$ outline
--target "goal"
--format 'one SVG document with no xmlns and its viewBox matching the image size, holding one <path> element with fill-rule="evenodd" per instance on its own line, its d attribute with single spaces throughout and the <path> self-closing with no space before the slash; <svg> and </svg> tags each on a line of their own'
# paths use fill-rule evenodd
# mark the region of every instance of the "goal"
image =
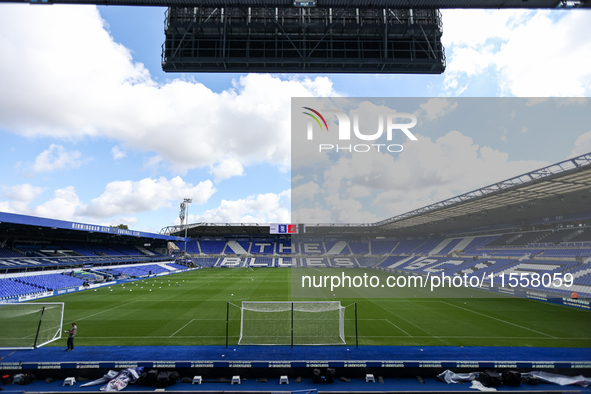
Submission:
<svg viewBox="0 0 591 394">
<path fill-rule="evenodd" d="M 341 306 L 340 301 L 311 301 L 289 302 L 265 302 L 243 301 L 241 309 L 241 321 L 238 345 L 345 345 L 344 324 L 345 308 Z"/>
<path fill-rule="evenodd" d="M 63 319 L 64 303 L 17 303 L 11 304 L 0 304 L 0 320 L 2 329 L 0 331 L 0 349 L 33 349 L 49 343 L 61 338 L 62 325 Z"/>
</svg>

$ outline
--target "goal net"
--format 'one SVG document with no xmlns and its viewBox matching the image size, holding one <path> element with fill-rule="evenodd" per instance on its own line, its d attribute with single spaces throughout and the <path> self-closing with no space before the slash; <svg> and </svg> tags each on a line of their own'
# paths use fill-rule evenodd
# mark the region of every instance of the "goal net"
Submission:
<svg viewBox="0 0 591 394">
<path fill-rule="evenodd" d="M 289 302 L 265 302 L 243 301 L 241 309 L 241 324 L 238 344 L 243 345 L 300 345 L 345 345 L 344 324 L 345 308 L 341 306 L 340 301 L 311 301 Z"/>
<path fill-rule="evenodd" d="M 30 349 L 39 347 L 61 338 L 63 318 L 64 303 L 16 303 L 14 304 L 0 304 L 0 325 L 2 328 L 0 331 L 0 349 Z"/>
</svg>

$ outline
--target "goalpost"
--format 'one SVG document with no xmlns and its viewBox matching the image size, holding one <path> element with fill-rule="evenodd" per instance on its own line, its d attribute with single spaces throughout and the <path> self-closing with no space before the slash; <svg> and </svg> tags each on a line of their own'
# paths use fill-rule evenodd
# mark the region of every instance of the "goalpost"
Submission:
<svg viewBox="0 0 591 394">
<path fill-rule="evenodd" d="M 341 345 L 345 344 L 344 324 L 345 308 L 341 306 L 340 301 L 331 301 L 265 302 L 243 301 L 241 308 L 241 317 L 239 345 Z"/>
<path fill-rule="evenodd" d="M 0 325 L 2 328 L 0 331 L 0 349 L 33 349 L 47 344 L 61 338 L 63 319 L 64 303 L 9 303 L 7 304 L 0 304 Z"/>
</svg>

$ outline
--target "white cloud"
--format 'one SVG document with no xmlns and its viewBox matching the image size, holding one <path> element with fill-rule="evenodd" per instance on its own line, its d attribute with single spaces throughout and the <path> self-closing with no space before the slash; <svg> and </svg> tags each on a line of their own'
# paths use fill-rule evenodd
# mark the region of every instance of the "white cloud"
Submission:
<svg viewBox="0 0 591 394">
<path fill-rule="evenodd" d="M 126 152 L 122 150 L 117 146 L 113 146 L 113 147 L 111 150 L 111 154 L 114 160 L 119 160 L 125 157 L 126 157 Z"/>
<path fill-rule="evenodd" d="M 575 142 L 575 146 L 568 157 L 570 158 L 574 157 L 591 152 L 591 131 L 589 131 L 579 136 Z"/>
<path fill-rule="evenodd" d="M 244 169 L 240 162 L 236 160 L 232 159 L 226 159 L 216 165 L 211 167 L 210 171 L 214 176 L 215 183 L 223 180 L 228 179 L 234 176 L 244 176 Z"/>
<path fill-rule="evenodd" d="M 292 218 L 294 223 L 305 223 L 309 224 L 322 223 L 328 223 L 335 222 L 331 220 L 331 211 L 324 209 L 320 207 L 316 206 L 311 208 L 302 208 L 292 211 Z"/>
<path fill-rule="evenodd" d="M 445 84 L 449 93 L 460 94 L 473 76 L 482 75 L 486 70 L 496 72 L 498 94 L 526 97 L 559 96 L 582 96 L 591 94 L 591 69 L 586 65 L 591 54 L 591 41 L 585 38 L 591 35 L 591 14 L 580 10 L 563 11 L 559 14 L 552 10 L 444 10 L 443 15 L 445 33 L 442 39 L 446 50 L 448 62 L 445 77 Z"/>
<path fill-rule="evenodd" d="M 30 214 L 36 216 L 66 220 L 72 220 L 77 217 L 76 212 L 81 205 L 81 203 L 73 186 L 69 186 L 61 189 L 57 189 L 54 193 L 54 197 L 46 202 L 31 209 Z"/>
<path fill-rule="evenodd" d="M 204 204 L 216 191 L 211 180 L 202 181 L 196 185 L 185 182 L 179 177 L 168 179 L 162 177 L 158 179 L 146 178 L 139 181 L 115 181 L 107 184 L 103 193 L 88 204 L 82 202 L 73 186 L 58 189 L 54 191 L 52 198 L 37 205 L 32 205 L 32 201 L 46 189 L 26 184 L 3 188 L 1 195 L 8 199 L 0 202 L 0 211 L 10 212 L 57 219 L 84 222 L 89 222 L 100 225 L 137 224 L 137 218 L 128 215 L 143 212 L 152 212 L 162 208 L 167 208 L 185 198 L 193 198 L 193 204 Z"/>
<path fill-rule="evenodd" d="M 69 168 L 76 168 L 83 164 L 82 153 L 78 151 L 69 151 L 61 145 L 51 144 L 49 148 L 37 156 L 31 167 L 32 171 L 36 173 L 49 172 Z"/>
<path fill-rule="evenodd" d="M 329 208 L 323 208 L 320 203 L 312 207 L 307 206 L 299 207 L 292 212 L 292 219 L 294 223 L 305 223 L 309 224 L 330 223 L 372 223 L 381 219 L 366 209 L 360 201 L 352 198 L 341 199 L 338 194 L 328 194 L 323 197 L 326 203 Z"/>
<path fill-rule="evenodd" d="M 293 184 L 294 184 L 303 179 L 304 179 L 303 175 L 299 174 L 294 177 L 292 177 L 291 182 Z"/>
<path fill-rule="evenodd" d="M 337 195 L 333 194 L 326 197 L 327 202 L 330 207 L 331 215 L 331 222 L 342 223 L 371 223 L 379 220 L 380 219 L 373 214 L 368 212 L 367 211 L 361 202 L 352 198 L 342 199 Z"/>
<path fill-rule="evenodd" d="M 318 194 L 320 190 L 320 186 L 316 183 L 312 181 L 306 183 L 292 188 L 291 193 L 292 199 L 295 201 L 301 201 L 309 199 L 314 199 L 317 194 Z"/>
<path fill-rule="evenodd" d="M 9 187 L 3 187 L 1 195 L 6 198 L 13 201 L 28 203 L 35 199 L 38 196 L 43 193 L 46 188 L 34 186 L 30 184 L 22 184 Z"/>
<path fill-rule="evenodd" d="M 457 131 L 452 131 L 434 140 L 417 134 L 418 141 L 408 141 L 404 143 L 405 153 L 397 156 L 376 152 L 343 156 L 324 170 L 324 181 L 314 201 L 310 202 L 294 198 L 294 215 L 300 221 L 300 215 L 311 213 L 319 207 L 329 212 L 331 221 L 340 222 L 370 222 L 375 219 L 380 220 L 437 202 L 551 164 L 544 161 L 527 160 L 515 161 L 509 160 L 509 154 L 484 146 L 479 146 L 469 137 Z"/>
<path fill-rule="evenodd" d="M 190 222 L 227 223 L 290 223 L 290 217 L 288 196 L 291 192 L 288 190 L 278 194 L 274 193 L 269 193 L 254 195 L 243 199 L 233 200 L 222 200 L 219 207 L 208 210 L 201 214 L 190 215 Z"/>
<path fill-rule="evenodd" d="M 54 190 L 52 198 L 36 206 L 31 206 L 32 201 L 40 195 L 44 188 L 35 187 L 28 184 L 18 185 L 6 189 L 1 195 L 10 199 L 7 201 L 0 201 L 0 211 L 65 220 L 74 220 L 76 217 L 75 212 L 81 204 L 74 187 L 70 186 Z"/>
<path fill-rule="evenodd" d="M 92 200 L 88 205 L 81 208 L 78 213 L 83 216 L 94 218 L 102 218 L 125 214 L 153 211 L 168 206 L 174 201 L 179 201 L 185 198 L 193 198 L 193 204 L 203 204 L 211 197 L 216 190 L 210 180 L 203 181 L 194 186 L 178 176 L 169 180 L 163 177 L 158 179 L 146 178 L 139 181 L 114 181 L 107 184 L 102 195 Z"/>
<path fill-rule="evenodd" d="M 290 161 L 290 97 L 336 94 L 328 77 L 296 77 L 286 80 L 263 74 L 252 74 L 238 78 L 231 89 L 216 93 L 193 79 L 176 79 L 161 85 L 156 84 L 142 64 L 134 63 L 128 49 L 114 42 L 106 31 L 96 7 L 84 6 L 31 7 L 18 4 L 3 4 L 0 20 L 0 51 L 5 59 L 19 59 L 19 62 L 0 62 L 0 75 L 5 76 L 0 94 L 0 127 L 25 136 L 46 136 L 62 138 L 104 137 L 117 141 L 128 149 L 153 152 L 168 161 L 178 173 L 197 167 L 223 167 L 223 162 L 229 159 L 235 160 L 244 166 L 264 161 L 288 169 Z M 35 105 L 31 105 L 31 97 L 35 97 Z"/>
<path fill-rule="evenodd" d="M 421 111 L 422 113 L 418 113 L 416 114 L 420 122 L 423 118 L 422 114 L 430 121 L 444 116 L 450 112 L 456 109 L 458 105 L 457 101 L 449 99 L 439 98 L 430 98 L 427 102 L 420 105 Z"/>
</svg>

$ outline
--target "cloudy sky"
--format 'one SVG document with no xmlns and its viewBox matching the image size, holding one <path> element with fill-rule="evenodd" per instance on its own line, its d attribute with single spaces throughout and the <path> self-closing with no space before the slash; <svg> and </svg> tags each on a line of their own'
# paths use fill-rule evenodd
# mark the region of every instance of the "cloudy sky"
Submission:
<svg viewBox="0 0 591 394">
<path fill-rule="evenodd" d="M 591 93 L 591 12 L 576 10 L 537 11 L 517 10 L 443 10 L 447 71 L 442 75 L 350 75 L 166 74 L 161 71 L 160 54 L 163 36 L 164 8 L 0 4 L 0 138 L 1 144 L 0 211 L 99 224 L 126 224 L 136 230 L 153 231 L 178 222 L 178 205 L 183 198 L 193 198 L 189 211 L 190 222 L 290 222 L 291 172 L 290 97 L 425 97 L 426 104 L 430 97 L 588 97 Z M 483 168 L 502 179 L 509 173 L 545 163 L 553 163 L 591 150 L 591 121 L 587 129 L 536 138 L 536 130 L 517 128 L 487 133 L 470 130 L 450 129 L 440 135 L 428 135 L 428 154 L 441 157 L 457 177 L 465 167 Z M 441 173 L 441 162 L 416 160 L 412 163 L 424 178 Z M 406 201 L 387 214 L 423 203 L 426 195 L 414 192 L 410 181 Z M 467 182 L 454 184 L 453 193 L 465 192 L 482 185 Z M 458 147 L 470 152 L 469 160 L 453 167 Z M 432 116 L 447 110 L 445 106 L 429 106 Z"/>
</svg>

